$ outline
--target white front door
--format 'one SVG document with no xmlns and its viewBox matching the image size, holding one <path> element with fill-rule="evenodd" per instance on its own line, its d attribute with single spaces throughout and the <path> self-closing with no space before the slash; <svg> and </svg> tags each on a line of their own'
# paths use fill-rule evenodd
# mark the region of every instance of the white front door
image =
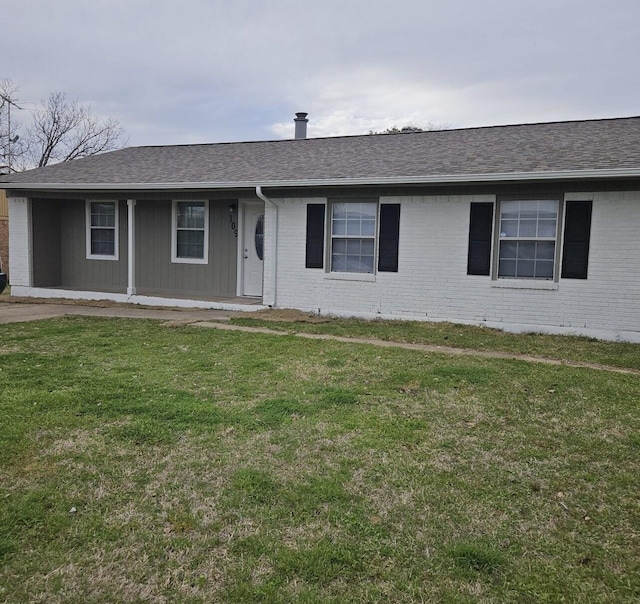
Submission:
<svg viewBox="0 0 640 604">
<path fill-rule="evenodd" d="M 245 203 L 244 208 L 243 244 L 242 248 L 243 256 L 243 296 L 261 297 L 263 292 L 263 266 L 264 244 L 264 205 L 257 203 Z"/>
</svg>

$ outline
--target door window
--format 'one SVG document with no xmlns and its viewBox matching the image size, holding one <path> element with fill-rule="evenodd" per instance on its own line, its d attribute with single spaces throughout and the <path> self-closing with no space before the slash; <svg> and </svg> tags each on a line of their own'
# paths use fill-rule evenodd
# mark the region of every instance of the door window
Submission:
<svg viewBox="0 0 640 604">
<path fill-rule="evenodd" d="M 258 257 L 261 261 L 263 260 L 264 244 L 264 215 L 260 215 L 257 220 L 255 230 L 255 237 L 254 235 L 256 253 Z"/>
</svg>

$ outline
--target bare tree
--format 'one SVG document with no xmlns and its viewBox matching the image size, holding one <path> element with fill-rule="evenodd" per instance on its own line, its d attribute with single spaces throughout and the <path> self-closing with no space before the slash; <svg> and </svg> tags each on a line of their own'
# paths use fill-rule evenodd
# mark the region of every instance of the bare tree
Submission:
<svg viewBox="0 0 640 604">
<path fill-rule="evenodd" d="M 43 101 L 40 107 L 34 111 L 30 110 L 30 125 L 24 129 L 17 119 L 17 114 L 22 107 L 18 105 L 17 96 L 18 88 L 10 79 L 0 79 L 0 172 L 22 170 L 33 167 L 41 167 L 51 163 L 64 162 L 118 148 L 126 144 L 123 129 L 117 120 L 111 118 L 101 119 L 93 114 L 90 107 L 81 105 L 77 100 L 69 101 L 64 93 L 58 92 L 51 93 L 47 101 Z"/>
<path fill-rule="evenodd" d="M 43 102 L 41 108 L 35 112 L 29 132 L 30 154 L 33 164 L 40 167 L 53 163 L 64 162 L 118 148 L 125 144 L 124 131 L 117 120 L 110 118 L 102 120 L 92 114 L 90 107 L 80 105 L 77 100 L 69 101 L 63 92 L 50 93 L 49 100 Z"/>
<path fill-rule="evenodd" d="M 20 133 L 21 125 L 17 118 L 16 111 L 22 108 L 16 103 L 18 89 L 11 80 L 2 78 L 0 82 L 0 173 L 15 170 L 16 166 L 23 167 L 28 145 Z"/>
</svg>

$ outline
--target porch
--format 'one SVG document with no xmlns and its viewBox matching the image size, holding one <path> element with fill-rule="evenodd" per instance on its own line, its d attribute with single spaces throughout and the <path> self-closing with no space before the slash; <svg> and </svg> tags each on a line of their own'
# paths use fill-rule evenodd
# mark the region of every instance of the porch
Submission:
<svg viewBox="0 0 640 604">
<path fill-rule="evenodd" d="M 32 198 L 27 201 L 30 261 L 29 278 L 21 283 L 14 283 L 14 295 L 126 302 L 149 305 L 238 310 L 262 307 L 263 264 L 261 254 L 264 205 L 233 199 L 178 202 L 168 199 L 155 199 L 108 201 L 104 200 Z"/>
</svg>

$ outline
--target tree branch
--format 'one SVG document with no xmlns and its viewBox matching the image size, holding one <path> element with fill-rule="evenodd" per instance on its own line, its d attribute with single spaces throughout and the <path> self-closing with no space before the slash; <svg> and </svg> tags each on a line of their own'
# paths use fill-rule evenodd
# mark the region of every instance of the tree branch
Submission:
<svg viewBox="0 0 640 604">
<path fill-rule="evenodd" d="M 33 142 L 32 157 L 34 163 L 40 167 L 52 163 L 69 161 L 118 148 L 124 143 L 124 131 L 117 120 L 110 118 L 103 121 L 91 114 L 91 108 L 79 105 L 77 100 L 68 102 L 64 93 L 56 92 L 51 95 L 34 117 L 30 135 Z"/>
</svg>

